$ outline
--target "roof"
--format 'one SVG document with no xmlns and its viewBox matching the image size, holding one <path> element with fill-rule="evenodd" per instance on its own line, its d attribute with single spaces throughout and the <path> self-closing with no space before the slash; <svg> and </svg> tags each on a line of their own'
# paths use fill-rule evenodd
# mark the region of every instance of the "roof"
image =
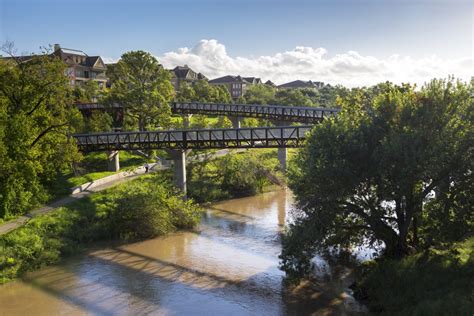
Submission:
<svg viewBox="0 0 474 316">
<path fill-rule="evenodd" d="M 94 67 L 99 60 L 102 61 L 100 56 L 88 56 L 86 59 L 86 65 L 89 67 Z M 103 62 L 101 63 L 105 66 L 103 67 L 106 68 L 105 62 L 104 64 Z"/>
<path fill-rule="evenodd" d="M 323 83 L 321 82 L 314 82 L 310 80 L 308 81 L 297 80 L 290 82 L 277 86 L 280 88 L 317 88 L 321 86 L 322 86 Z"/>
<path fill-rule="evenodd" d="M 191 71 L 193 71 L 186 65 L 184 66 L 178 66 L 173 69 L 173 71 L 175 74 L 177 78 L 186 78 L 187 74 Z"/>
<path fill-rule="evenodd" d="M 89 56 L 84 52 L 80 50 L 71 49 L 65 48 L 60 48 L 61 52 L 67 54 L 77 55 L 85 57 Z"/>
<path fill-rule="evenodd" d="M 177 78 L 182 79 L 194 79 L 196 78 L 200 80 L 203 79 L 208 79 L 201 73 L 197 73 L 186 65 L 182 66 L 179 66 L 175 67 L 172 71 Z M 191 78 L 188 78 L 189 75 L 191 75 Z"/>
<path fill-rule="evenodd" d="M 261 79 L 256 77 L 244 77 L 244 79 L 250 83 L 254 84 L 258 84 L 262 83 Z"/>
<path fill-rule="evenodd" d="M 265 85 L 273 86 L 277 86 L 270 80 L 267 80 L 265 83 Z"/>
<path fill-rule="evenodd" d="M 246 79 L 241 77 L 240 75 L 238 76 L 227 75 L 227 76 L 220 77 L 209 81 L 209 83 L 214 84 L 221 84 L 238 82 L 245 83 L 253 83 L 246 80 Z"/>
</svg>

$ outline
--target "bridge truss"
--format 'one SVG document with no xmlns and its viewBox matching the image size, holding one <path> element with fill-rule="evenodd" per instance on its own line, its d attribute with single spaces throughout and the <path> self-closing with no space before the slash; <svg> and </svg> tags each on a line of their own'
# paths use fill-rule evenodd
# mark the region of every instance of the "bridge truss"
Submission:
<svg viewBox="0 0 474 316">
<path fill-rule="evenodd" d="M 283 127 L 265 127 L 230 129 L 213 129 L 179 130 L 135 132 L 98 133 L 90 134 L 76 134 L 72 137 L 74 138 L 80 151 L 86 152 L 101 151 L 124 150 L 147 149 L 206 149 L 229 148 L 277 148 L 300 147 L 306 138 L 306 133 L 311 130 L 312 126 L 287 126 Z"/>
</svg>

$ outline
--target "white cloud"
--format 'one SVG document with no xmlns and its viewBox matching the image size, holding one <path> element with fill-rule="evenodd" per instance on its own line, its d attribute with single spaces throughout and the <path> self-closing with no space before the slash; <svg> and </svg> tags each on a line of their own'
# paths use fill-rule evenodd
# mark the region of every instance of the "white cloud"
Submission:
<svg viewBox="0 0 474 316">
<path fill-rule="evenodd" d="M 321 81 L 333 84 L 341 84 L 350 87 L 369 85 L 389 80 L 397 83 L 406 82 L 421 84 L 433 78 L 446 77 L 450 75 L 467 80 L 474 74 L 473 67 L 473 57 L 451 60 L 442 59 L 434 55 L 429 57 L 415 59 L 408 56 L 393 55 L 385 59 L 380 59 L 370 56 L 363 56 L 354 51 L 350 51 L 329 57 L 326 49 L 299 46 L 292 50 L 268 56 L 261 56 L 253 58 L 229 56 L 224 45 L 215 40 L 202 40 L 192 48 L 182 48 L 157 57 L 162 64 L 168 68 L 186 64 L 195 70 L 202 73 L 211 79 L 228 74 L 259 77 L 263 80 L 269 79 L 278 84 L 298 79 L 305 80 Z"/>
</svg>

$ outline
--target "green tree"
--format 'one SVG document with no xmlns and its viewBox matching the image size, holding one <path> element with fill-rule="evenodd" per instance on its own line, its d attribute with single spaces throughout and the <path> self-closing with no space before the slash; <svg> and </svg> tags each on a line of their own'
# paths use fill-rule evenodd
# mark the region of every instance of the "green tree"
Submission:
<svg viewBox="0 0 474 316">
<path fill-rule="evenodd" d="M 296 106 L 312 106 L 313 104 L 310 98 L 304 94 L 300 89 L 284 89 L 276 92 L 275 97 L 272 103 L 281 105 Z"/>
<path fill-rule="evenodd" d="M 35 56 L 26 61 L 13 57 L 14 53 L 12 44 L 5 44 L 4 51 L 13 58 L 0 60 L 0 219 L 23 213 L 33 206 L 46 200 L 48 196 L 45 185 L 55 177 L 59 171 L 70 166 L 72 162 L 78 159 L 77 149 L 74 142 L 68 138 L 67 134 L 74 131 L 73 122 L 81 122 L 80 114 L 72 102 L 72 92 L 65 74 L 66 66 L 60 59 L 47 54 Z"/>
<path fill-rule="evenodd" d="M 462 233 L 451 238 L 460 238 L 473 229 L 472 198 L 468 197 L 473 188 L 474 156 L 473 121 L 474 106 L 468 90 L 474 86 L 459 82 L 434 80 L 417 92 L 410 85 L 396 86 L 389 84 L 378 85 L 380 92 L 366 103 L 363 91 L 356 90 L 348 97 L 341 99 L 342 111 L 336 119 L 327 120 L 312 131 L 306 145 L 299 153 L 291 165 L 289 174 L 290 186 L 295 194 L 299 209 L 283 240 L 282 268 L 292 275 L 307 272 L 310 266 L 310 260 L 315 251 L 331 248 L 348 248 L 366 243 L 374 245 L 384 244 L 384 256 L 401 257 L 423 245 L 428 246 L 442 230 L 428 230 L 435 218 L 438 225 L 443 221 L 459 225 L 458 231 Z M 447 207 L 446 211 L 435 212 L 432 208 L 439 209 L 439 204 Z"/>
<path fill-rule="evenodd" d="M 96 81 L 90 80 L 88 81 L 87 81 L 81 85 L 76 85 L 74 88 L 74 95 L 75 101 L 82 103 L 84 103 L 95 102 L 99 96 L 100 95 L 99 90 L 98 84 Z"/>
<path fill-rule="evenodd" d="M 172 100 L 174 96 L 174 90 L 170 80 L 170 74 L 159 64 L 158 60 L 149 53 L 142 51 L 131 51 L 122 55 L 118 63 L 108 73 L 112 82 L 112 86 L 105 100 L 109 104 L 119 103 L 123 108 L 125 115 L 129 117 L 128 122 L 133 121 L 140 131 L 152 128 L 153 130 L 159 126 L 166 127 L 170 124 L 171 109 L 169 104 Z"/>
<path fill-rule="evenodd" d="M 246 90 L 245 95 L 245 99 L 247 104 L 267 104 L 271 103 L 274 99 L 275 97 L 276 89 L 270 86 L 262 84 L 257 84 L 259 85 L 252 85 Z"/>
</svg>

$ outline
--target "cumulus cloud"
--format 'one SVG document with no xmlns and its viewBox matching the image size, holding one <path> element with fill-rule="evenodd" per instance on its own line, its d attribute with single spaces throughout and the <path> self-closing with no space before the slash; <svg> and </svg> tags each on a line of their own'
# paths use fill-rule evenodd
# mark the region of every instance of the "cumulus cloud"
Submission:
<svg viewBox="0 0 474 316">
<path fill-rule="evenodd" d="M 176 51 L 167 52 L 162 56 L 156 56 L 162 64 L 168 68 L 186 64 L 195 70 L 202 73 L 211 79 L 228 74 L 259 77 L 263 80 L 269 79 L 278 84 L 298 79 L 305 80 L 321 81 L 332 84 L 340 84 L 351 87 L 370 85 L 389 80 L 396 83 L 407 82 L 421 84 L 433 78 L 446 77 L 451 75 L 468 81 L 473 74 L 473 57 L 451 60 L 442 59 L 434 55 L 428 57 L 415 59 L 408 56 L 393 55 L 385 59 L 381 59 L 370 56 L 364 56 L 354 51 L 350 51 L 329 57 L 326 48 L 318 48 L 298 46 L 292 50 L 268 56 L 261 56 L 252 58 L 242 57 L 233 57 L 228 54 L 224 45 L 216 40 L 210 40 L 202 40 L 191 48 L 181 48 Z"/>
</svg>

